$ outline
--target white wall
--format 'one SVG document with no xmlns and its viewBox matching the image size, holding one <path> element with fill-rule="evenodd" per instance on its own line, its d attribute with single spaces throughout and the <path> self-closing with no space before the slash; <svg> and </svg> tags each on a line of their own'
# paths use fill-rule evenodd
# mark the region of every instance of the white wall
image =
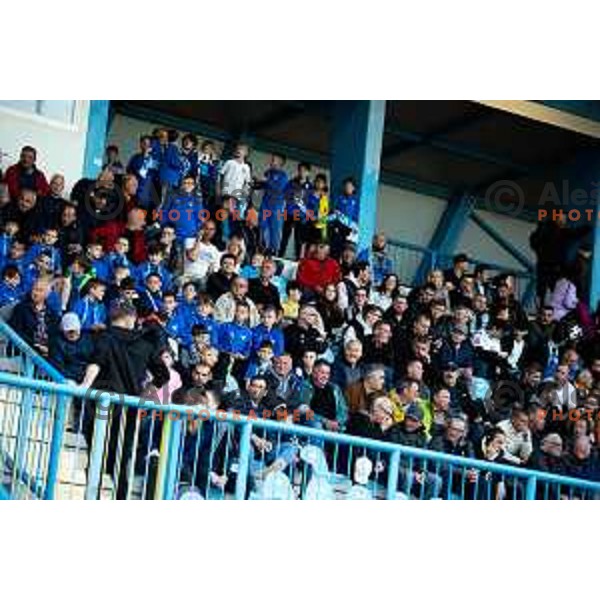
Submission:
<svg viewBox="0 0 600 600">
<path fill-rule="evenodd" d="M 386 185 L 379 185 L 379 204 L 377 214 L 377 229 L 386 232 L 389 237 L 427 247 L 446 205 L 445 200 Z M 513 268 L 522 269 L 521 265 L 501 248 L 474 223 L 470 221 L 466 226 L 457 248 L 482 261 L 490 262 Z M 151 132 L 158 125 L 116 114 L 109 133 L 109 142 L 119 145 L 122 160 L 126 161 L 137 149 L 140 135 Z M 499 233 L 503 234 L 529 258 L 534 259 L 528 244 L 528 237 L 533 228 L 533 224 L 494 213 L 479 211 L 480 215 L 486 219 Z M 266 167 L 269 158 L 268 154 L 252 151 L 250 159 L 257 174 L 262 174 Z M 297 161 L 288 161 L 286 168 L 290 174 L 295 172 Z"/>
<path fill-rule="evenodd" d="M 82 176 L 88 123 L 89 101 L 76 101 L 74 123 L 70 124 L 52 120 L 45 117 L 0 106 L 0 155 L 9 155 L 1 157 L 3 170 L 18 161 L 20 148 L 25 145 L 30 145 L 36 148 L 38 152 L 37 164 L 45 173 L 48 179 L 57 172 L 65 175 L 67 190 Z"/>
</svg>

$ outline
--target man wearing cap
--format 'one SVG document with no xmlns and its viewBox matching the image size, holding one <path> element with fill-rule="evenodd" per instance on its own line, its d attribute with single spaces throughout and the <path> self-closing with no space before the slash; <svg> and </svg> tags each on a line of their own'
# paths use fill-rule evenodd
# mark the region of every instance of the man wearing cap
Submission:
<svg viewBox="0 0 600 600">
<path fill-rule="evenodd" d="M 60 334 L 51 336 L 49 358 L 66 378 L 79 383 L 84 376 L 93 354 L 93 343 L 87 333 L 82 333 L 80 319 L 76 313 L 71 312 L 63 315 L 60 325 Z"/>
<path fill-rule="evenodd" d="M 440 476 L 425 470 L 425 465 L 418 459 L 414 459 L 411 463 L 404 459 L 400 468 L 399 487 L 403 492 L 421 498 L 429 499 L 437 497 L 442 485 L 442 480 Z M 403 420 L 394 436 L 394 442 L 404 446 L 423 448 L 427 447 L 427 439 L 423 424 L 423 411 L 417 403 L 412 403 L 406 408 Z"/>
</svg>

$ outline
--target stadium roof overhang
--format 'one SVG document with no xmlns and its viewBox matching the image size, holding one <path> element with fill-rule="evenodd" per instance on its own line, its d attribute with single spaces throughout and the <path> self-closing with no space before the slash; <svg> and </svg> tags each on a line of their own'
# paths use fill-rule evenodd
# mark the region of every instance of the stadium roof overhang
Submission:
<svg viewBox="0 0 600 600">
<path fill-rule="evenodd" d="M 448 199 L 465 192 L 483 198 L 487 189 L 497 181 L 509 180 L 518 184 L 525 197 L 525 217 L 534 215 L 537 202 L 548 182 L 559 184 L 564 169 L 584 152 L 600 150 L 600 101 L 419 101 L 387 101 L 381 168 L 381 182 Z M 291 157 L 326 167 L 330 164 L 330 144 L 335 101 L 254 101 L 139 100 L 135 101 L 112 101 L 111 106 L 116 112 L 226 141 L 243 138 L 262 151 L 280 151 Z"/>
</svg>

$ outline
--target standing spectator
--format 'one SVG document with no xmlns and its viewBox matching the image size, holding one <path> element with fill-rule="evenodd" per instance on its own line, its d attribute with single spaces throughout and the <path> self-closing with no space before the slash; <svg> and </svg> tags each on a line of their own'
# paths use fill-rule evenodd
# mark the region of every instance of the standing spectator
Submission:
<svg viewBox="0 0 600 600">
<path fill-rule="evenodd" d="M 302 236 L 303 230 L 303 222 L 306 217 L 306 209 L 308 196 L 313 191 L 313 185 L 310 179 L 311 166 L 308 163 L 300 162 L 297 168 L 297 175 L 288 182 L 285 192 L 286 210 L 279 256 L 283 257 L 286 255 L 288 243 L 293 232 L 294 236 L 294 243 L 295 255 L 296 261 L 300 258 L 302 245 L 304 241 Z"/>
<path fill-rule="evenodd" d="M 217 184 L 217 195 L 221 197 L 222 202 L 229 197 L 234 198 L 234 208 L 242 219 L 245 217 L 252 181 L 251 169 L 249 165 L 246 161 L 248 154 L 248 147 L 243 144 L 237 144 L 234 150 L 233 157 L 225 162 L 221 168 L 220 173 L 220 177 Z"/>
<path fill-rule="evenodd" d="M 285 157 L 279 154 L 272 154 L 269 166 L 264 175 L 265 179 L 260 185 L 265 188 L 260 209 L 262 239 L 265 250 L 276 256 L 280 248 L 285 216 L 285 192 L 288 182 L 288 177 L 284 169 Z"/>
<path fill-rule="evenodd" d="M 119 154 L 119 148 L 115 145 L 107 145 L 105 152 L 105 159 L 102 169 L 109 169 L 118 180 L 116 181 L 120 181 L 120 179 L 125 173 L 125 169 L 120 159 Z"/>
<path fill-rule="evenodd" d="M 159 201 L 157 189 L 159 184 L 158 171 L 158 163 L 152 151 L 152 137 L 148 135 L 144 135 L 140 137 L 139 148 L 139 152 L 132 156 L 127 166 L 127 172 L 135 176 L 138 182 L 138 195 L 141 207 L 145 209 L 158 208 Z"/>
<path fill-rule="evenodd" d="M 44 197 L 50 193 L 50 189 L 45 174 L 36 167 L 37 150 L 31 146 L 25 146 L 21 149 L 19 162 L 9 167 L 4 176 L 4 180 L 7 185 L 11 199 L 16 201 L 20 196 L 22 190 L 26 189 L 34 191 L 37 196 Z"/>
<path fill-rule="evenodd" d="M 393 263 L 387 252 L 387 240 L 384 233 L 376 233 L 373 237 L 371 249 L 370 253 L 366 250 L 359 254 L 358 260 L 368 260 L 371 269 L 373 286 L 377 287 L 380 286 L 385 276 L 394 271 Z"/>
</svg>

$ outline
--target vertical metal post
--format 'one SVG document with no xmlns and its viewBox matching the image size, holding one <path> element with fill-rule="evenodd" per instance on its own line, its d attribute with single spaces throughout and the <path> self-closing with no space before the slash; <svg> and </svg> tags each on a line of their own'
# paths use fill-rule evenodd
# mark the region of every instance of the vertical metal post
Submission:
<svg viewBox="0 0 600 600">
<path fill-rule="evenodd" d="M 388 474 L 386 498 L 389 500 L 395 499 L 397 495 L 397 487 L 399 474 L 400 456 L 400 450 L 396 450 L 391 453 Z"/>
<path fill-rule="evenodd" d="M 31 422 L 33 406 L 33 391 L 29 386 L 21 390 L 22 395 L 19 408 L 19 420 L 17 434 L 17 438 L 15 444 L 15 454 L 12 477 L 12 491 L 14 494 L 15 486 L 22 476 L 25 471 L 26 452 L 28 447 L 32 441 L 29 430 Z M 30 357 L 25 354 L 24 359 L 25 364 L 24 375 L 28 378 L 32 378 L 34 373 L 34 365 Z"/>
<path fill-rule="evenodd" d="M 106 399 L 103 399 L 104 394 L 100 395 L 95 407 L 91 408 L 94 410 L 94 425 L 92 443 L 89 462 L 88 477 L 85 495 L 85 500 L 95 500 L 99 498 L 99 492 L 101 488 L 102 470 L 107 432 L 111 405 L 110 396 L 107 392 Z"/>
<path fill-rule="evenodd" d="M 49 500 L 54 499 L 56 483 L 57 483 L 64 433 L 70 401 L 70 398 L 64 394 L 58 393 L 56 396 L 56 407 L 54 417 L 48 464 L 48 468 L 44 495 L 44 499 Z"/>
<path fill-rule="evenodd" d="M 537 476 L 530 476 L 527 481 L 526 488 L 526 500 L 536 500 L 537 480 Z"/>
<path fill-rule="evenodd" d="M 175 496 L 175 492 L 177 481 L 177 470 L 182 440 L 182 420 L 184 416 L 177 413 L 177 419 L 172 419 L 167 416 L 168 430 L 168 439 L 166 445 L 167 450 L 166 457 L 164 483 L 162 498 L 166 500 L 172 500 Z"/>
<path fill-rule="evenodd" d="M 240 450 L 238 468 L 235 491 L 235 500 L 244 500 L 246 496 L 247 484 L 250 461 L 252 450 L 251 442 L 252 428 L 252 423 L 246 422 L 241 426 L 240 445 Z"/>
<path fill-rule="evenodd" d="M 331 201 L 341 192 L 342 181 L 347 177 L 354 177 L 357 181 L 360 198 L 359 217 L 359 230 L 358 251 L 369 250 L 376 225 L 380 162 L 384 130 L 386 101 L 382 100 L 354 100 L 350 101 L 337 101 L 335 105 L 333 134 L 331 139 L 332 161 L 331 165 L 332 187 Z"/>
</svg>

